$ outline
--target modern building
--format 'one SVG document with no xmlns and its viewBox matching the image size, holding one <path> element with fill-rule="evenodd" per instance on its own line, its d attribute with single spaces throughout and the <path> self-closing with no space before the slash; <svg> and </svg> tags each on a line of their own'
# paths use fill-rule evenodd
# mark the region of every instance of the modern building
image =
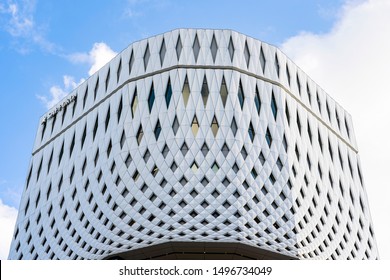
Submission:
<svg viewBox="0 0 390 280">
<path fill-rule="evenodd" d="M 276 47 L 230 30 L 179 29 L 133 43 L 42 117 L 39 125 L 9 256 L 10 259 L 173 259 L 378 259 L 378 252 L 365 190 L 351 116 Z"/>
</svg>

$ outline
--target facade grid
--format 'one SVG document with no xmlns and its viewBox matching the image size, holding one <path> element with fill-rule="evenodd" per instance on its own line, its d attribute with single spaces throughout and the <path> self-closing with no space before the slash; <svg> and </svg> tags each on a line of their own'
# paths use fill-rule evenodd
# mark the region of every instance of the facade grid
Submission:
<svg viewBox="0 0 390 280">
<path fill-rule="evenodd" d="M 207 258 L 208 254 L 220 258 L 363 259 L 378 259 L 378 255 L 351 116 L 278 49 L 270 45 L 231 30 L 179 29 L 133 43 L 42 117 L 39 125 L 9 256 L 10 259 L 98 259 L 121 258 L 176 258 L 187 253 L 190 258 Z"/>
</svg>

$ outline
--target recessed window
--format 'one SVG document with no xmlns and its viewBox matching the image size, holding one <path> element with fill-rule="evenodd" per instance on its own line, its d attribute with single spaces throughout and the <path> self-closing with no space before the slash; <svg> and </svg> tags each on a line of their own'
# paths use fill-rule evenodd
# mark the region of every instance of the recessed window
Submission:
<svg viewBox="0 0 390 280">
<path fill-rule="evenodd" d="M 75 168 L 74 165 L 71 171 L 69 179 L 70 177 L 70 183 L 71 185 L 74 177 L 74 172 Z"/>
<path fill-rule="evenodd" d="M 176 114 L 174 120 L 172 127 L 174 134 L 175 136 L 179 127 L 179 125 L 178 120 Z"/>
<path fill-rule="evenodd" d="M 258 174 L 255 169 L 254 167 L 251 172 L 252 177 L 255 179 L 257 178 Z"/>
<path fill-rule="evenodd" d="M 301 121 L 300 120 L 298 110 L 297 112 L 297 118 L 296 116 L 297 125 L 299 133 L 300 135 L 301 133 Z"/>
<path fill-rule="evenodd" d="M 318 136 L 317 136 L 320 149 L 321 149 L 321 152 L 323 152 L 323 145 L 321 135 L 318 129 Z"/>
<path fill-rule="evenodd" d="M 117 82 L 119 82 L 121 72 L 122 64 L 122 59 L 120 59 L 119 62 L 117 70 Z"/>
<path fill-rule="evenodd" d="M 277 107 L 275 98 L 274 93 L 272 93 L 271 102 L 271 109 L 275 120 L 276 120 L 277 114 Z"/>
<path fill-rule="evenodd" d="M 82 150 L 85 142 L 85 138 L 87 137 L 87 124 L 85 124 L 83 134 L 81 138 L 81 148 Z"/>
<path fill-rule="evenodd" d="M 52 118 L 52 123 L 51 132 L 52 134 L 55 125 L 57 114 L 53 116 L 55 117 Z"/>
<path fill-rule="evenodd" d="M 83 101 L 83 110 L 85 107 L 86 102 L 88 95 L 88 86 L 87 86 L 84 94 Z"/>
<path fill-rule="evenodd" d="M 64 142 L 63 142 L 59 153 L 58 160 L 58 165 L 60 165 L 60 163 L 61 163 L 64 151 Z M 72 149 L 73 151 L 73 148 Z"/>
<path fill-rule="evenodd" d="M 129 166 L 132 160 L 130 153 L 129 153 L 126 158 L 125 161 L 126 167 L 130 167 Z"/>
<path fill-rule="evenodd" d="M 234 117 L 233 117 L 231 125 L 231 129 L 232 131 L 234 136 L 236 136 L 236 135 L 238 128 Z"/>
<path fill-rule="evenodd" d="M 167 87 L 165 93 L 165 98 L 167 109 L 169 106 L 172 95 L 172 89 L 170 79 L 169 77 Z"/>
<path fill-rule="evenodd" d="M 329 121 L 331 121 L 331 117 L 329 105 L 327 101 L 325 102 L 326 106 L 327 114 Z"/>
<path fill-rule="evenodd" d="M 259 159 L 262 165 L 264 165 L 265 161 L 266 161 L 264 156 L 262 152 L 260 152 L 259 157 Z"/>
<path fill-rule="evenodd" d="M 35 202 L 36 206 L 37 207 L 40 200 L 40 192 L 39 190 L 37 197 L 36 198 L 36 202 L 35 200 L 36 204 Z"/>
<path fill-rule="evenodd" d="M 262 69 L 264 75 L 265 69 L 266 61 L 262 46 L 261 45 L 260 52 L 260 57 L 259 55 L 260 62 Z"/>
<path fill-rule="evenodd" d="M 239 85 L 238 92 L 237 94 L 239 102 L 241 109 L 243 109 L 244 102 L 245 96 L 244 98 L 244 93 L 242 87 L 241 81 L 240 79 Z"/>
<path fill-rule="evenodd" d="M 174 191 L 173 187 L 169 193 L 170 196 L 173 197 L 177 194 L 175 190 Z M 174 212 L 172 216 L 175 214 Z M 173 211 L 172 209 L 171 212 Z"/>
<path fill-rule="evenodd" d="M 47 127 L 46 123 L 48 122 L 44 122 L 42 126 L 41 137 L 41 142 L 42 140 L 46 130 L 46 125 Z"/>
<path fill-rule="evenodd" d="M 309 168 L 310 171 L 311 169 L 311 161 L 309 156 L 307 153 L 306 161 L 307 159 L 307 164 Z"/>
<path fill-rule="evenodd" d="M 149 45 L 148 43 L 147 43 L 143 58 L 144 63 L 144 67 L 145 71 L 146 71 L 150 56 Z"/>
<path fill-rule="evenodd" d="M 105 122 L 105 130 L 106 132 L 110 121 L 110 107 L 109 105 L 107 112 Z"/>
<path fill-rule="evenodd" d="M 148 102 L 149 112 L 151 112 L 155 99 L 155 95 L 153 83 L 152 82 L 151 88 L 149 93 Z"/>
<path fill-rule="evenodd" d="M 135 88 L 132 101 L 131 105 L 132 117 L 134 118 L 136 110 L 137 110 L 138 100 L 137 91 L 137 87 L 135 87 Z"/>
<path fill-rule="evenodd" d="M 204 143 L 201 149 L 202 153 L 204 156 L 205 158 L 206 156 L 209 151 L 209 149 L 206 143 Z"/>
<path fill-rule="evenodd" d="M 117 115 L 117 119 L 119 123 L 119 119 L 120 120 L 123 107 L 122 95 L 118 106 Z"/>
<path fill-rule="evenodd" d="M 222 150 L 221 150 L 224 156 L 227 157 L 228 153 L 229 153 L 229 149 L 226 143 L 225 143 L 222 148 Z"/>
<path fill-rule="evenodd" d="M 365 206 L 363 202 L 363 200 L 361 196 L 359 196 L 359 203 L 363 213 L 365 213 Z"/>
<path fill-rule="evenodd" d="M 72 112 L 72 118 L 74 115 L 77 103 L 77 99 L 75 99 L 73 103 Z M 77 98 L 77 95 L 76 96 Z"/>
<path fill-rule="evenodd" d="M 141 124 L 138 130 L 137 134 L 136 138 L 137 136 L 137 142 L 139 146 L 143 137 L 143 131 L 142 126 Z"/>
<path fill-rule="evenodd" d="M 48 188 L 47 187 L 46 200 L 50 200 L 49 199 L 51 192 L 51 182 Z"/>
<path fill-rule="evenodd" d="M 129 60 L 128 67 L 129 76 L 131 73 L 134 62 L 134 51 L 132 50 Z"/>
<path fill-rule="evenodd" d="M 182 91 L 182 95 L 185 107 L 186 105 L 187 107 L 187 105 L 189 98 L 190 94 L 190 90 L 187 76 L 186 75 Z"/>
<path fill-rule="evenodd" d="M 155 164 L 152 170 L 152 174 L 154 178 L 157 174 L 159 170 L 157 166 Z"/>
<path fill-rule="evenodd" d="M 258 113 L 259 114 L 260 114 L 261 104 L 259 93 L 257 85 L 256 84 L 255 93 L 255 98 L 254 98 L 256 109 Z"/>
<path fill-rule="evenodd" d="M 179 34 L 177 41 L 175 49 L 176 50 L 177 60 L 179 60 L 182 49 L 182 44 L 181 39 Z"/>
<path fill-rule="evenodd" d="M 123 148 L 126 138 L 125 130 L 123 130 L 120 141 L 120 145 L 121 149 Z"/>
<path fill-rule="evenodd" d="M 94 99 L 95 101 L 98 92 L 99 86 L 99 77 L 98 77 L 95 85 L 94 94 Z"/>
<path fill-rule="evenodd" d="M 333 151 L 330 141 L 329 137 L 328 140 L 328 148 L 331 159 L 333 162 Z"/>
<path fill-rule="evenodd" d="M 161 126 L 159 120 L 158 120 L 154 130 L 154 133 L 156 141 L 157 141 L 161 132 Z"/>
<path fill-rule="evenodd" d="M 192 48 L 193 48 L 193 52 L 195 60 L 196 63 L 197 61 L 200 50 L 200 44 L 198 38 L 198 37 L 196 34 L 195 37 Z"/>
<path fill-rule="evenodd" d="M 213 35 L 213 36 L 210 47 L 211 52 L 213 60 L 214 63 L 216 58 L 218 47 L 215 37 L 215 35 Z"/>
<path fill-rule="evenodd" d="M 194 161 L 192 165 L 191 164 L 191 169 L 195 174 L 197 172 L 198 168 L 198 166 L 196 162 Z"/>
<path fill-rule="evenodd" d="M 165 41 L 163 38 L 161 45 L 159 53 L 161 66 L 163 65 L 163 62 L 165 57 L 166 51 Z"/>
<path fill-rule="evenodd" d="M 47 175 L 49 173 L 51 166 L 53 155 L 53 150 L 54 150 L 53 148 L 48 162 L 47 169 Z"/>
<path fill-rule="evenodd" d="M 162 152 L 164 158 L 166 158 L 167 154 L 168 154 L 169 150 L 168 146 L 165 144 L 163 149 Z"/>
<path fill-rule="evenodd" d="M 214 162 L 213 166 L 212 164 L 212 170 L 216 173 L 219 169 L 219 164 L 218 166 L 217 162 Z"/>
<path fill-rule="evenodd" d="M 349 153 L 347 157 L 348 161 L 348 164 L 351 176 L 353 178 L 354 175 L 353 172 L 354 174 L 351 162 L 349 155 Z"/>
<path fill-rule="evenodd" d="M 359 164 L 357 162 L 358 177 L 359 175 L 360 182 L 362 186 L 363 184 L 363 178 L 361 173 Z"/>
<path fill-rule="evenodd" d="M 205 74 L 203 81 L 202 87 L 201 90 L 201 94 L 204 105 L 205 108 L 206 106 L 209 94 L 209 92 L 206 76 Z"/>
<path fill-rule="evenodd" d="M 338 153 L 340 165 L 341 165 L 342 169 L 344 169 L 344 164 L 340 149 L 338 147 Z"/>
<path fill-rule="evenodd" d="M 233 42 L 231 36 L 230 38 L 228 48 L 229 53 L 230 57 L 232 63 L 233 62 L 234 52 L 235 50 Z"/>
<path fill-rule="evenodd" d="M 58 191 L 59 193 L 63 182 L 63 174 L 62 174 L 59 181 L 58 186 Z"/>
<path fill-rule="evenodd" d="M 96 166 L 99 158 L 99 150 L 98 148 L 95 154 L 94 160 L 94 164 L 96 168 Z"/>
<path fill-rule="evenodd" d="M 107 157 L 109 157 L 112 149 L 112 143 L 111 138 L 107 148 Z"/>
<path fill-rule="evenodd" d="M 322 178 L 322 173 L 323 175 L 322 170 L 320 165 L 318 162 L 318 172 L 320 176 L 321 180 Z"/>
<path fill-rule="evenodd" d="M 93 139 L 94 141 L 98 128 L 98 116 L 97 114 L 95 121 L 93 132 Z"/>
<path fill-rule="evenodd" d="M 289 87 L 291 83 L 291 80 L 289 68 L 287 64 L 286 65 L 286 74 Z"/>
<path fill-rule="evenodd" d="M 310 125 L 309 120 L 307 120 L 307 130 L 310 142 L 311 144 L 312 142 L 312 133 Z"/>
<path fill-rule="evenodd" d="M 283 165 L 281 161 L 279 157 L 276 163 L 280 171 L 282 170 L 283 166 Z"/>
<path fill-rule="evenodd" d="M 26 207 L 24 209 L 24 215 L 26 216 L 28 209 L 30 206 L 30 200 L 31 199 L 27 200 Z"/>
<path fill-rule="evenodd" d="M 184 186 L 188 183 L 188 180 L 183 176 L 180 180 L 181 185 Z M 185 205 L 181 205 L 183 203 L 180 203 L 180 204 L 183 208 L 186 204 Z"/>
<path fill-rule="evenodd" d="M 241 150 L 241 154 L 244 160 L 247 158 L 248 154 L 245 148 L 245 146 L 243 146 Z"/>
<path fill-rule="evenodd" d="M 199 127 L 198 121 L 196 116 L 194 116 L 191 127 L 192 128 L 192 132 L 194 136 L 195 138 L 197 134 L 198 133 Z"/>
<path fill-rule="evenodd" d="M 271 147 L 272 141 L 272 136 L 269 130 L 269 128 L 267 128 L 266 134 L 265 136 L 268 146 Z"/>
<path fill-rule="evenodd" d="M 213 133 L 213 134 L 215 138 L 218 132 L 219 128 L 219 127 L 216 117 L 214 115 L 213 121 L 212 119 L 211 129 Z"/>
<path fill-rule="evenodd" d="M 345 118 L 344 120 L 345 126 L 348 137 L 350 137 L 350 131 L 347 120 Z"/>
<path fill-rule="evenodd" d="M 307 85 L 306 90 L 309 101 L 310 104 L 311 102 L 311 94 L 309 86 L 309 84 L 305 84 Z"/>
<path fill-rule="evenodd" d="M 105 84 L 105 90 L 107 93 L 108 85 L 109 87 L 110 77 L 110 67 L 109 69 L 106 77 Z"/>
<path fill-rule="evenodd" d="M 143 156 L 145 163 L 147 163 L 151 155 L 148 149 L 147 148 Z"/>
<path fill-rule="evenodd" d="M 245 59 L 247 67 L 249 67 L 250 59 L 250 54 L 248 46 L 247 41 L 245 41 L 244 54 Z"/>
<path fill-rule="evenodd" d="M 184 142 L 180 149 L 184 157 L 186 154 L 187 154 L 189 149 L 185 142 Z"/>
<path fill-rule="evenodd" d="M 138 180 L 139 176 L 139 173 L 136 169 L 135 172 L 133 174 L 132 179 L 136 182 Z"/>
<path fill-rule="evenodd" d="M 228 93 L 227 87 L 226 84 L 225 79 L 226 78 L 222 77 L 221 87 L 220 90 L 220 94 L 223 105 L 225 107 L 227 99 Z"/>
<path fill-rule="evenodd" d="M 299 162 L 300 159 L 300 154 L 297 143 L 295 146 L 295 151 L 296 157 Z"/>
<path fill-rule="evenodd" d="M 75 144 L 75 134 L 74 132 L 73 136 L 69 150 L 69 157 L 71 157 L 71 155 L 72 155 Z"/>
<path fill-rule="evenodd" d="M 276 53 L 275 54 L 275 63 L 274 61 L 277 76 L 279 77 L 280 75 L 280 66 L 278 57 Z"/>
<path fill-rule="evenodd" d="M 41 171 L 43 159 L 43 156 L 42 156 L 39 167 L 38 168 L 37 172 L 37 176 L 36 180 L 38 181 Z"/>
<path fill-rule="evenodd" d="M 253 143 L 255 135 L 255 132 L 252 124 L 251 121 L 249 125 L 248 132 L 249 136 L 252 142 Z"/>
<path fill-rule="evenodd" d="M 271 174 L 269 178 L 272 184 L 273 184 L 277 181 L 276 180 L 273 174 Z"/>
</svg>

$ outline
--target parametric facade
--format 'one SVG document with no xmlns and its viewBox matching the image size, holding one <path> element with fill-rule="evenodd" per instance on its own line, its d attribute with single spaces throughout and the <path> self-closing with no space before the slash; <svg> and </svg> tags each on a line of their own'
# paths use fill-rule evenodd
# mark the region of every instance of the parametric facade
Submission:
<svg viewBox="0 0 390 280">
<path fill-rule="evenodd" d="M 377 259 L 378 255 L 360 164 L 351 116 L 278 49 L 265 43 L 230 30 L 179 29 L 133 43 L 41 118 L 9 255 L 9 259 L 134 259 L 195 258 L 238 259 L 243 258 L 264 259 Z"/>
</svg>

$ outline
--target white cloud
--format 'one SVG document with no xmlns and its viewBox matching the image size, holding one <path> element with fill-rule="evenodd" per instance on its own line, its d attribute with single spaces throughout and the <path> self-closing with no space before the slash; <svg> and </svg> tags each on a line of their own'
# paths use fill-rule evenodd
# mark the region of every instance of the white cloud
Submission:
<svg viewBox="0 0 390 280">
<path fill-rule="evenodd" d="M 388 221 L 388 213 L 390 213 L 390 205 L 387 201 L 390 196 L 390 189 L 387 185 L 390 153 L 388 141 L 390 137 L 390 96 L 387 85 L 390 75 L 390 16 L 390 0 L 368 0 L 366 1 L 347 1 L 339 14 L 339 18 L 330 32 L 324 34 L 302 33 L 285 41 L 282 46 L 285 53 L 294 61 L 352 115 L 366 184 L 380 254 L 381 258 L 390 259 L 390 243 L 387 238 L 390 234 L 390 227 Z"/>
<path fill-rule="evenodd" d="M 92 75 L 118 54 L 107 45 L 104 42 L 94 43 L 94 44 L 91 50 L 87 53 L 74 53 L 68 56 L 69 60 L 74 63 L 86 63 L 90 65 L 90 68 L 88 72 L 89 75 Z"/>
<path fill-rule="evenodd" d="M 34 21 L 34 16 L 36 1 L 34 0 L 8 0 L 7 3 L 0 4 L 0 15 L 4 15 L 4 19 L 0 20 L 0 27 L 9 33 L 16 41 L 12 43 L 16 50 L 23 54 L 28 53 L 32 44 L 38 45 L 41 49 L 50 53 L 56 53 L 59 48 L 53 43 L 47 40 L 44 35 L 44 29 Z"/>
<path fill-rule="evenodd" d="M 6 22 L 4 27 L 9 34 L 15 37 L 26 36 L 33 30 L 35 23 L 34 25 L 33 13 L 35 5 L 35 1 L 23 1 L 22 5 L 15 1 L 8 1 L 7 5 L 0 5 L 0 13 L 8 16 L 8 21 Z"/>
<path fill-rule="evenodd" d="M 13 207 L 3 204 L 2 200 L 0 198 L 0 260 L 6 260 L 8 257 L 9 249 L 11 242 L 18 211 Z"/>
<path fill-rule="evenodd" d="M 94 43 L 92 49 L 87 53 L 74 53 L 67 56 L 70 61 L 77 64 L 88 64 L 90 68 L 89 67 L 88 75 L 92 75 L 118 54 L 110 48 L 107 44 L 101 42 L 99 43 Z M 36 97 L 44 103 L 48 110 L 55 105 L 60 101 L 85 80 L 83 77 L 80 81 L 76 82 L 74 77 L 67 75 L 63 75 L 63 86 L 54 85 L 50 89 L 50 97 L 39 95 Z"/>
<path fill-rule="evenodd" d="M 64 75 L 63 78 L 63 86 L 61 86 L 55 85 L 50 88 L 50 96 L 49 98 L 45 96 L 38 95 L 37 98 L 43 102 L 47 109 L 51 108 L 55 105 L 71 92 L 74 89 L 80 84 L 86 80 L 82 79 L 78 82 L 75 81 L 74 77 L 66 75 Z"/>
</svg>

